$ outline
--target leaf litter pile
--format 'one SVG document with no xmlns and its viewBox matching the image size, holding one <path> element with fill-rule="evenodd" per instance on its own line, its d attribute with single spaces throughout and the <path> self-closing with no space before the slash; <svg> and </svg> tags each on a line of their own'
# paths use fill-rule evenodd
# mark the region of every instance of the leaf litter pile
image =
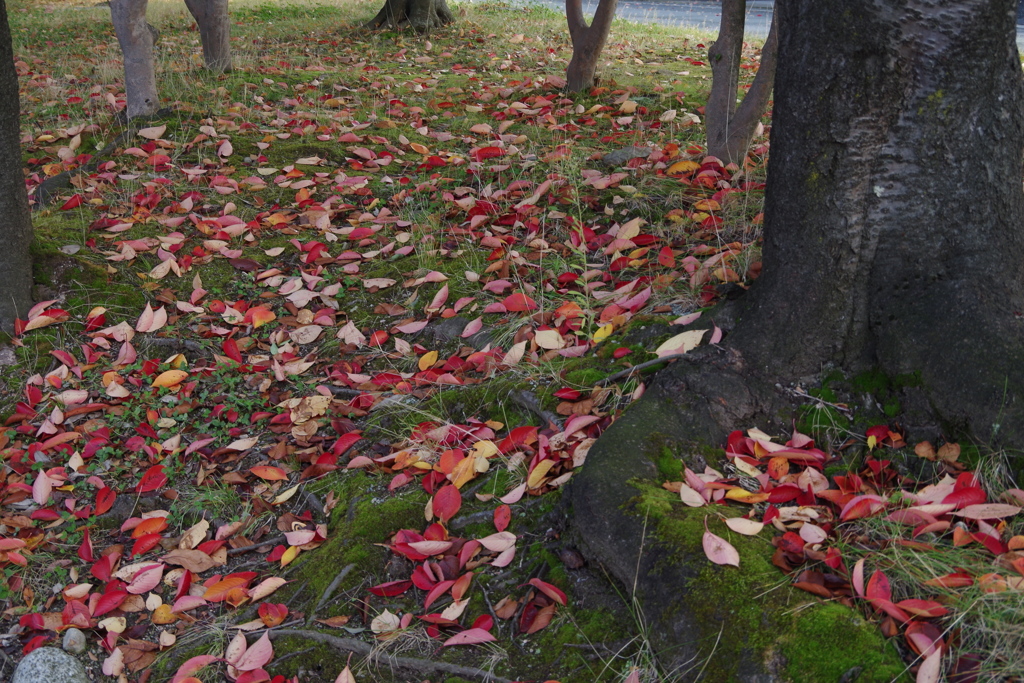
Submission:
<svg viewBox="0 0 1024 683">
<path fill-rule="evenodd" d="M 23 369 L 0 434 L 0 566 L 4 571 L 3 646 L 16 658 L 79 627 L 93 640 L 96 665 L 110 679 L 149 681 L 159 657 L 170 657 L 172 680 L 286 681 L 275 669 L 273 630 L 324 628 L 374 644 L 426 637 L 438 652 L 537 635 L 569 604 L 570 589 L 526 572 L 516 520 L 529 501 L 565 486 L 598 437 L 644 388 L 642 373 L 723 335 L 699 310 L 759 274 L 757 240 L 767 138 L 757 139 L 746 167 L 727 166 L 703 153 L 700 103 L 710 84 L 698 40 L 648 47 L 612 37 L 608 57 L 649 76 L 645 81 L 618 67 L 626 86 L 611 82 L 575 99 L 560 92 L 567 52 L 561 31 L 499 39 L 472 19 L 424 40 L 401 35 L 367 36 L 347 29 L 320 36 L 261 37 L 266 8 L 255 8 L 235 28 L 253 52 L 222 86 L 195 69 L 187 22 L 162 27 L 163 70 L 192 80 L 168 119 L 129 129 L 105 158 L 92 154 L 113 140 L 112 115 L 125 104 L 116 69 L 96 69 L 117 47 L 107 24 L 92 26 L 75 45 L 77 63 L 50 64 L 45 30 L 17 45 L 29 192 L 68 171 L 72 182 L 35 215 L 40 240 L 102 275 L 107 287 L 59 290 L 31 310 L 11 340 Z M 728 440 L 729 477 L 713 469 L 664 484 L 689 507 L 706 507 L 704 547 L 710 562 L 744 568 L 727 535 L 776 531 L 774 561 L 804 591 L 876 612 L 883 632 L 903 638 L 920 680 L 938 680 L 941 654 L 959 644 L 948 606 L 962 589 L 1002 594 L 1022 590 L 1024 536 L 1010 526 L 1024 495 L 1010 488 L 997 503 L 944 447 L 918 449 L 945 477 L 913 483 L 883 460 L 869 457 L 862 472 L 827 478 L 821 470 L 832 457 L 798 432 L 783 446 L 755 430 Z M 377 543 L 411 570 L 387 582 L 368 576 L 344 613 L 316 619 L 274 599 L 302 558 L 329 540 L 336 481 L 370 472 L 383 496 L 421 496 L 424 512 L 399 528 L 380 528 Z M 955 568 L 912 585 L 889 581 L 892 547 L 933 554 L 946 547 L 970 547 L 988 558 L 989 572 Z M 418 406 L 500 383 L 505 388 L 468 407 L 462 420 L 434 415 Z M 511 575 L 509 595 L 470 610 L 475 576 Z M 225 635 L 209 655 L 175 656 L 189 635 L 215 626 Z M 484 505 L 490 532 L 459 537 L 454 528 L 464 504 Z M 903 446 L 901 436 L 885 427 L 868 432 L 869 447 Z M 981 656 L 967 651 L 954 665 L 967 675 L 981 666 Z M 640 681 L 640 669 L 620 661 L 609 675 Z M 891 521 L 886 536 L 864 530 L 865 519 Z M 431 675 L 486 673 L 454 664 Z M 723 505 L 749 514 L 716 522 Z M 328 676 L 353 682 L 355 664 Z M 12 25 L 32 17 L 14 10 Z"/>
</svg>

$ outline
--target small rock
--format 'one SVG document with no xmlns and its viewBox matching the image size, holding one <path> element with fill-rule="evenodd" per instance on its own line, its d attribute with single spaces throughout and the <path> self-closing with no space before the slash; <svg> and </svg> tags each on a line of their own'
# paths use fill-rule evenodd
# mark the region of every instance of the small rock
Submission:
<svg viewBox="0 0 1024 683">
<path fill-rule="evenodd" d="M 613 167 L 623 166 L 632 159 L 637 158 L 647 158 L 654 151 L 648 147 L 630 146 L 605 154 L 602 158 L 602 162 L 607 165 Z"/>
<path fill-rule="evenodd" d="M 83 665 L 74 657 L 60 649 L 52 647 L 40 647 L 30 653 L 22 659 L 15 670 L 11 683 L 38 683 L 42 681 L 49 683 L 89 683 L 89 679 Z"/>
<path fill-rule="evenodd" d="M 73 627 L 66 630 L 62 642 L 62 646 L 65 651 L 75 654 L 80 654 L 85 651 L 87 643 L 85 634 L 79 629 Z"/>
<path fill-rule="evenodd" d="M 0 346 L 0 365 L 13 365 L 17 364 L 17 359 L 13 348 L 8 346 Z"/>
</svg>

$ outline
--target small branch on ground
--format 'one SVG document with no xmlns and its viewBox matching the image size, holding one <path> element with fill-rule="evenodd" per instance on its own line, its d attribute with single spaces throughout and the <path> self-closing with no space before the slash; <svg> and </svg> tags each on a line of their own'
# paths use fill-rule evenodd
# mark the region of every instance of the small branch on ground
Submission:
<svg viewBox="0 0 1024 683">
<path fill-rule="evenodd" d="M 565 428 L 561 417 L 556 414 L 542 408 L 539 398 L 532 392 L 524 389 L 523 390 L 513 391 L 510 395 L 514 403 L 536 415 L 551 425 L 556 427 L 561 431 Z"/>
<path fill-rule="evenodd" d="M 330 599 L 336 589 L 349 573 L 355 568 L 355 564 L 348 564 L 343 568 L 327 587 L 307 619 L 307 626 L 315 619 L 318 612 Z"/>
<path fill-rule="evenodd" d="M 269 631 L 271 640 L 284 636 L 291 636 L 303 638 L 328 645 L 342 652 L 353 653 L 395 668 L 399 668 L 423 674 L 437 673 L 474 679 L 490 683 L 512 683 L 511 679 L 498 676 L 481 669 L 418 658 L 391 656 L 381 652 L 369 644 L 356 639 L 340 637 L 314 631 L 295 629 L 284 629 Z"/>
<path fill-rule="evenodd" d="M 254 544 L 237 548 L 230 549 L 226 552 L 230 556 L 241 554 L 264 546 L 277 544 L 286 541 L 284 534 L 266 539 L 264 541 Z"/>
</svg>

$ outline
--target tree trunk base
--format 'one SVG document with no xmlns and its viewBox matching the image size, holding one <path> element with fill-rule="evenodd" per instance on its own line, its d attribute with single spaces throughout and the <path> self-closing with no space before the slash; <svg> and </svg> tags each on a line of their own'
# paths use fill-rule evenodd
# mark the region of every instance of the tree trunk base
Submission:
<svg viewBox="0 0 1024 683">
<path fill-rule="evenodd" d="M 420 33 L 426 33 L 432 30 L 440 28 L 454 22 L 455 18 L 445 0 L 386 0 L 385 4 L 374 18 L 363 27 L 372 30 L 387 27 L 399 29 L 409 25 Z"/>
</svg>

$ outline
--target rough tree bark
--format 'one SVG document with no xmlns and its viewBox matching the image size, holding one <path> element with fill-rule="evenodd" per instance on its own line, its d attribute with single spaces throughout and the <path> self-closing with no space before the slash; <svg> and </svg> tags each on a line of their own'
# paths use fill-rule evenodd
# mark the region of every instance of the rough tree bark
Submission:
<svg viewBox="0 0 1024 683">
<path fill-rule="evenodd" d="M 0 251 L 0 327 L 10 333 L 15 317 L 24 318 L 31 306 L 32 268 L 29 248 L 32 238 L 32 228 L 21 161 L 19 83 L 14 61 L 12 42 L 5 1 L 0 0 L 0 217 L 0 238 L 5 246 Z"/>
<path fill-rule="evenodd" d="M 200 32 L 205 66 L 210 70 L 217 73 L 230 72 L 232 68 L 230 44 L 230 21 L 228 9 L 228 0 L 185 0 L 185 4 L 197 23 Z"/>
<path fill-rule="evenodd" d="M 723 0 L 719 36 L 709 49 L 709 60 L 712 69 L 713 85 L 705 110 L 705 116 L 709 154 L 725 161 L 738 163 L 742 161 L 758 123 L 766 108 L 774 84 L 778 41 L 774 15 L 762 52 L 759 69 L 750 88 L 738 106 L 736 102 L 745 24 L 746 0 Z"/>
<path fill-rule="evenodd" d="M 858 0 L 844 3 L 842 13 L 829 3 L 801 0 L 779 4 L 780 43 L 765 213 L 764 274 L 751 289 L 733 342 L 754 365 L 792 379 L 815 375 L 828 363 L 853 373 L 876 366 L 890 376 L 918 372 L 934 408 L 947 426 L 986 441 L 1006 434 L 1022 446 L 1024 387 L 1024 202 L 1021 181 L 1024 146 L 1024 89 L 1015 38 L 1015 0 Z"/>
<path fill-rule="evenodd" d="M 715 640 L 715 633 L 703 628 L 699 611 L 664 597 L 688 594 L 703 565 L 673 562 L 666 544 L 650 538 L 629 477 L 657 477 L 656 461 L 667 443 L 686 456 L 722 444 L 728 431 L 756 426 L 778 434 L 792 428 L 792 407 L 784 387 L 815 382 L 831 368 L 850 376 L 875 368 L 889 377 L 916 375 L 916 387 L 905 390 L 908 440 L 973 438 L 978 443 L 1006 449 L 1019 472 L 1024 438 L 1024 164 L 1024 81 L 1015 41 L 1015 0 L 790 0 L 776 4 L 779 40 L 764 226 L 763 273 L 746 294 L 710 314 L 727 333 L 720 347 L 699 349 L 658 374 L 642 398 L 596 442 L 571 487 L 574 526 L 584 553 L 634 591 L 655 647 L 669 666 L 708 659 L 710 669 L 723 664 L 700 648 Z M 734 680 L 780 680 L 753 648 Z"/>
<path fill-rule="evenodd" d="M 111 17 L 123 56 L 127 102 L 126 114 L 129 119 L 141 116 L 152 116 L 157 112 L 159 101 L 156 85 L 153 45 L 153 36 L 146 21 L 146 11 L 149 0 L 110 0 Z"/>
<path fill-rule="evenodd" d="M 567 92 L 579 92 L 595 86 L 597 63 L 607 39 L 617 6 L 617 0 L 600 0 L 592 22 L 589 26 L 585 22 L 582 6 L 582 0 L 566 0 L 566 13 L 569 31 L 573 47 L 573 53 L 567 68 L 566 87 Z"/>
<path fill-rule="evenodd" d="M 386 0 L 385 4 L 373 19 L 365 25 L 366 28 L 375 29 L 387 26 L 394 28 L 402 28 L 407 25 L 411 26 L 421 34 L 454 22 L 455 19 L 445 0 Z"/>
</svg>

